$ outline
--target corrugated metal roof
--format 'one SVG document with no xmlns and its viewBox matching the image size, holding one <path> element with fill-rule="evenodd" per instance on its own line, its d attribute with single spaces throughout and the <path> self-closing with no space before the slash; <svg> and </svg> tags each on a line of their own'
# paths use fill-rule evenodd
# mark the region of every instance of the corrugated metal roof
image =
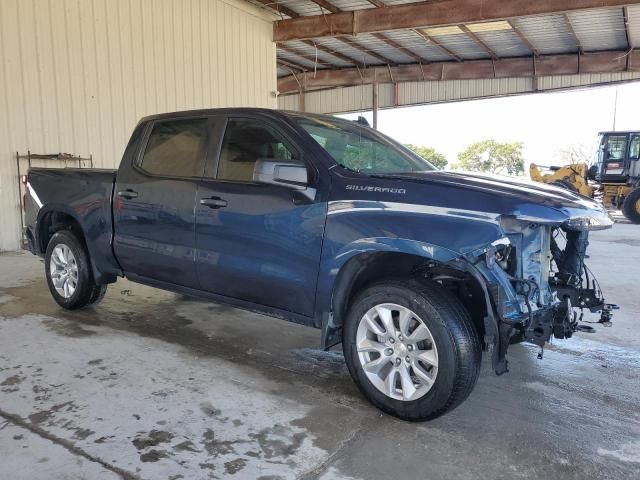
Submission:
<svg viewBox="0 0 640 480">
<path fill-rule="evenodd" d="M 541 54 L 554 54 L 578 51 L 578 46 L 564 15 L 549 15 L 547 16 L 537 16 L 514 19 L 512 22 L 517 29 L 521 32 L 536 49 Z"/>
<path fill-rule="evenodd" d="M 350 11 L 364 9 L 374 8 L 373 4 L 366 0 L 331 0 L 331 3 L 342 10 Z"/>
<path fill-rule="evenodd" d="M 332 37 L 318 38 L 313 41 L 340 54 L 347 56 L 364 65 L 404 64 L 415 63 L 421 59 L 425 62 L 462 61 L 489 58 L 493 55 L 500 58 L 533 56 L 532 46 L 538 55 L 576 53 L 580 46 L 583 51 L 617 50 L 624 51 L 632 47 L 640 47 L 640 6 L 628 7 L 630 45 L 627 44 L 623 8 L 606 8 L 572 12 L 565 15 L 544 15 L 470 24 L 463 26 L 474 32 L 470 35 L 457 25 L 420 29 L 408 29 L 382 32 L 388 41 L 374 34 L 362 34 L 355 36 L 343 37 L 354 44 Z M 285 46 L 293 47 L 307 57 L 317 55 L 318 62 L 296 56 L 278 49 L 280 57 L 314 69 L 349 67 L 354 64 L 299 42 L 284 42 Z M 302 15 L 318 15 L 322 9 L 311 0 L 283 0 L 278 3 Z M 367 0 L 326 0 L 344 11 L 376 8 Z M 413 0 L 388 0 L 384 3 L 388 6 L 418 2 Z M 360 49 L 358 45 L 373 53 L 377 56 Z"/>
<path fill-rule="evenodd" d="M 430 62 L 447 61 L 452 60 L 451 56 L 447 54 L 413 30 L 398 30 L 396 31 L 385 32 L 386 37 L 400 44 L 426 60 Z"/>
<path fill-rule="evenodd" d="M 489 56 L 485 50 L 471 37 L 464 32 L 459 27 L 449 27 L 429 29 L 424 29 L 423 32 L 427 34 L 433 41 L 450 51 L 462 60 L 467 60 L 483 58 L 488 58 Z"/>
<path fill-rule="evenodd" d="M 335 38 L 320 38 L 313 40 L 323 46 L 339 52 L 365 65 L 379 65 L 381 64 L 380 60 L 365 53 Z"/>
<path fill-rule="evenodd" d="M 640 6 L 632 6 L 627 8 L 628 26 L 629 38 L 632 48 L 640 48 Z"/>
<path fill-rule="evenodd" d="M 312 57 L 312 63 L 317 64 L 317 68 L 325 68 L 328 66 L 332 66 L 343 67 L 352 66 L 353 64 L 340 59 L 310 44 L 300 41 L 291 41 L 281 44 L 286 48 L 279 48 L 285 53 L 292 54 L 285 49 L 292 49 L 292 51 L 298 52 L 307 57 Z"/>
<path fill-rule="evenodd" d="M 371 34 L 362 34 L 353 38 L 358 44 L 379 54 L 388 59 L 394 64 L 409 63 L 415 62 L 414 58 L 411 57 Z"/>
<path fill-rule="evenodd" d="M 385 5 L 387 6 L 398 5 L 414 3 L 422 3 L 426 0 L 384 0 Z"/>
<path fill-rule="evenodd" d="M 607 9 L 579 12 L 574 12 L 567 15 L 583 49 L 587 51 L 610 50 L 625 49 L 627 45 L 624 23 L 624 19 L 623 8 L 617 9 Z"/>
<path fill-rule="evenodd" d="M 506 24 L 506 28 L 497 28 L 484 30 L 472 28 L 476 25 L 483 25 L 478 23 L 466 26 L 474 32 L 476 36 L 486 44 L 498 57 L 514 57 L 531 55 L 532 53 L 529 48 L 513 30 L 507 22 L 499 22 Z"/>
</svg>

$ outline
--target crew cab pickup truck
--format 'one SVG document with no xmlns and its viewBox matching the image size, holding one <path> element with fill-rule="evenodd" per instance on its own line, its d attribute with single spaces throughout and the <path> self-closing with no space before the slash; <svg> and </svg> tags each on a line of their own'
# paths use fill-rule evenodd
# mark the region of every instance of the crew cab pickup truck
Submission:
<svg viewBox="0 0 640 480">
<path fill-rule="evenodd" d="M 154 115 L 141 120 L 132 134 L 118 170 L 31 169 L 27 175 L 26 238 L 31 252 L 44 257 L 46 278 L 54 300 L 66 310 L 92 306 L 103 298 L 107 285 L 121 278 L 258 312 L 321 329 L 321 347 L 326 349 L 341 344 L 348 369 L 364 395 L 380 409 L 407 420 L 428 420 L 453 409 L 471 393 L 478 377 L 483 351 L 498 375 L 507 372 L 506 352 L 510 343 L 529 341 L 543 348 L 550 337 L 567 338 L 584 327 L 573 310 L 585 308 L 601 314 L 601 322 L 609 324 L 612 311 L 584 263 L 589 231 L 609 228 L 613 223 L 599 204 L 569 191 L 540 184 L 443 171 L 368 126 L 327 116 L 256 109 L 218 109 Z"/>
</svg>

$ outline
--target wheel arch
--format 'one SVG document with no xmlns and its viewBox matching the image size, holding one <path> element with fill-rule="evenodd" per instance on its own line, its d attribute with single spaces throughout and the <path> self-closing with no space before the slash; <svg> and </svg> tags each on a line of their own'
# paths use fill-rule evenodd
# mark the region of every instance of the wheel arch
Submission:
<svg viewBox="0 0 640 480">
<path fill-rule="evenodd" d="M 95 260 L 95 253 L 92 245 L 87 240 L 87 233 L 81 220 L 74 210 L 64 205 L 51 204 L 42 208 L 38 213 L 35 231 L 35 246 L 39 254 L 42 255 L 46 254 L 47 245 L 54 234 L 62 230 L 67 230 L 72 232 L 84 246 L 88 254 L 93 277 L 97 283 L 102 284 L 110 283 L 115 281 L 115 277 L 108 275 L 104 275 L 97 267 Z"/>
<path fill-rule="evenodd" d="M 438 268 L 455 272 L 473 285 L 473 301 L 479 302 L 480 309 L 475 312 L 469 312 L 483 338 L 485 330 L 484 318 L 489 314 L 485 310 L 490 307 L 487 289 L 482 283 L 482 276 L 469 274 L 472 268 L 466 260 L 460 259 L 460 255 L 444 247 L 409 240 L 389 239 L 369 239 L 359 243 L 368 245 L 368 249 L 357 249 L 352 245 L 344 251 L 352 253 L 346 259 L 339 255 L 335 257 L 344 260 L 338 265 L 334 265 L 327 271 L 333 274 L 328 299 L 320 303 L 321 333 L 321 347 L 327 349 L 339 343 L 342 337 L 342 327 L 351 303 L 359 291 L 371 284 L 384 279 L 410 278 L 414 277 L 422 281 L 430 281 L 423 273 L 432 268 Z M 463 302 L 469 311 L 468 302 Z"/>
</svg>

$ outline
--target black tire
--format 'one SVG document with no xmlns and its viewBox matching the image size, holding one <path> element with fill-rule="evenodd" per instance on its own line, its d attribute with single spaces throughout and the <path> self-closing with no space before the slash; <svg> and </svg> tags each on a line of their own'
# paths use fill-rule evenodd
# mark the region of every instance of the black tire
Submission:
<svg viewBox="0 0 640 480">
<path fill-rule="evenodd" d="M 104 296 L 106 292 L 106 285 L 99 285 L 95 283 L 89 260 L 89 256 L 83 243 L 72 232 L 64 230 L 58 232 L 53 235 L 48 244 L 45 257 L 45 272 L 48 286 L 52 296 L 57 303 L 62 307 L 69 310 L 74 310 L 97 304 Z M 51 257 L 55 247 L 62 244 L 67 246 L 72 252 L 76 262 L 78 271 L 77 285 L 72 295 L 66 298 L 57 291 L 53 283 L 50 269 L 51 261 Z"/>
<path fill-rule="evenodd" d="M 107 285 L 96 285 L 93 290 L 88 304 L 86 306 L 95 306 L 101 302 L 106 294 L 107 290 Z"/>
<path fill-rule="evenodd" d="M 625 217 L 630 221 L 635 224 L 640 224 L 640 187 L 638 187 L 625 197 L 622 207 L 622 211 Z"/>
<path fill-rule="evenodd" d="M 427 284 L 412 280 L 398 280 L 376 284 L 363 290 L 351 304 L 344 326 L 343 339 L 343 349 L 349 372 L 363 394 L 371 403 L 386 413 L 407 421 L 424 421 L 433 419 L 455 408 L 467 398 L 475 386 L 480 371 L 482 351 L 479 335 L 466 310 L 459 300 L 435 282 Z M 358 356 L 356 345 L 357 327 L 364 314 L 375 306 L 385 303 L 393 303 L 410 309 L 422 320 L 430 331 L 437 348 L 438 372 L 432 387 L 425 395 L 412 401 L 398 400 L 386 395 L 373 385 L 364 371 Z"/>
</svg>

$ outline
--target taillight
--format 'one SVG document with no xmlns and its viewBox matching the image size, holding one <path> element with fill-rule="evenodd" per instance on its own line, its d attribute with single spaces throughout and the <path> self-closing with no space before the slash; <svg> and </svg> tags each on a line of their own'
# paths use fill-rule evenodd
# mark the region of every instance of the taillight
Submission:
<svg viewBox="0 0 640 480">
<path fill-rule="evenodd" d="M 25 193 L 22 198 L 22 208 L 26 213 L 26 206 L 27 194 Z"/>
<path fill-rule="evenodd" d="M 28 176 L 26 175 L 22 175 L 21 177 L 21 181 L 23 185 L 26 185 L 28 180 Z"/>
</svg>

